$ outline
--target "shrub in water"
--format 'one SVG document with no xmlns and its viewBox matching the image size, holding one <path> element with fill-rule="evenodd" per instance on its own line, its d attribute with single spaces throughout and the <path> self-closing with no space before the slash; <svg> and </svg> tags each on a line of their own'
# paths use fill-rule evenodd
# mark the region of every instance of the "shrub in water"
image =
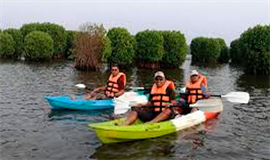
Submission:
<svg viewBox="0 0 270 160">
<path fill-rule="evenodd" d="M 134 38 L 127 30 L 127 29 L 119 27 L 120 28 L 113 28 L 109 30 L 107 35 L 111 42 L 112 53 L 108 59 L 109 64 L 110 63 L 114 63 L 118 64 L 122 66 L 126 66 L 131 64 L 132 63 L 135 56 L 134 43 Z"/>
<path fill-rule="evenodd" d="M 242 33 L 239 40 L 240 42 L 239 46 L 244 58 L 246 70 L 246 72 L 254 74 L 258 74 L 269 75 L 270 73 L 270 25 L 260 26 L 262 25 L 258 25 L 253 28 L 250 28 L 246 31 Z"/>
<path fill-rule="evenodd" d="M 208 61 L 216 61 L 220 55 L 221 48 L 220 47 L 219 43 L 216 39 L 212 38 L 198 37 L 199 38 L 195 38 L 191 41 L 190 50 L 191 48 L 192 61 L 198 62 L 202 62 L 204 63 Z"/>
<path fill-rule="evenodd" d="M 228 63 L 229 59 L 229 50 L 224 40 L 220 38 L 215 39 L 219 42 L 220 48 L 221 49 L 219 58 L 218 59 L 219 62 L 222 63 Z"/>
<path fill-rule="evenodd" d="M 239 64 L 243 63 L 243 56 L 240 50 L 239 45 L 239 39 L 237 39 L 233 41 L 230 43 L 230 50 L 229 50 L 231 61 L 233 64 Z"/>
<path fill-rule="evenodd" d="M 151 67 L 149 68 L 157 67 L 157 66 L 160 60 L 161 61 L 164 54 L 164 50 L 163 45 L 164 40 L 162 34 L 158 31 L 153 31 L 155 30 L 149 31 L 151 30 L 146 30 L 144 31 L 138 32 L 135 37 L 136 39 L 137 45 L 136 56 L 140 66 L 143 67 Z"/>
<path fill-rule="evenodd" d="M 33 31 L 40 31 L 48 33 L 50 35 L 54 42 L 54 56 L 59 57 L 57 56 L 64 55 L 66 46 L 66 37 L 65 28 L 57 24 L 51 23 L 47 23 L 47 22 L 45 23 L 33 23 L 25 24 L 21 27 L 21 31 L 24 37 L 26 36 Z"/>
<path fill-rule="evenodd" d="M 1 32 L 0 35 L 0 56 L 3 57 L 9 58 L 13 56 L 14 56 L 15 50 L 14 45 L 15 47 L 15 41 L 13 39 L 12 35 L 9 35 L 11 34 Z"/>
<path fill-rule="evenodd" d="M 182 64 L 185 60 L 187 52 L 188 46 L 187 47 L 185 36 L 179 31 L 161 31 L 164 41 L 163 45 L 164 47 L 164 54 L 162 60 L 162 66 L 167 67 L 177 67 Z"/>
<path fill-rule="evenodd" d="M 15 42 L 14 49 L 15 47 L 15 52 L 13 57 L 16 58 L 20 58 L 23 53 L 23 37 L 21 31 L 18 29 L 11 28 L 9 29 L 4 30 L 4 33 L 8 33 L 8 34 L 12 35 L 13 39 Z"/>
<path fill-rule="evenodd" d="M 53 40 L 50 35 L 44 32 L 38 31 L 33 31 L 26 36 L 24 41 L 25 43 L 25 56 L 26 60 L 39 60 L 51 58 L 53 54 Z"/>
<path fill-rule="evenodd" d="M 78 33 L 77 31 L 73 31 L 69 30 L 65 32 L 67 39 L 66 43 L 65 56 L 66 57 L 70 59 L 74 59 L 75 57 L 74 49 L 75 45 L 75 40 L 76 36 Z"/>
<path fill-rule="evenodd" d="M 80 27 L 80 32 L 77 34 L 75 42 L 75 49 L 74 47 L 75 55 L 75 68 L 80 69 L 86 70 L 88 69 L 97 70 L 100 66 L 102 62 L 106 61 L 109 56 L 110 56 L 111 52 L 110 40 L 106 37 L 106 31 L 103 25 L 92 24 L 90 23 L 86 23 L 81 26 Z"/>
</svg>

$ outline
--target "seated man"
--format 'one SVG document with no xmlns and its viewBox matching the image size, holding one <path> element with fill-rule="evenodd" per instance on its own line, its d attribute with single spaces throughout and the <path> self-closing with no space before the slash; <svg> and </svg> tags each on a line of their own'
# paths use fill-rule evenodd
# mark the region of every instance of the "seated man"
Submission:
<svg viewBox="0 0 270 160">
<path fill-rule="evenodd" d="M 85 95 L 85 99 L 107 99 L 111 98 L 118 97 L 125 93 L 125 90 L 126 78 L 125 74 L 119 71 L 119 67 L 116 65 L 112 65 L 111 70 L 111 74 L 108 81 L 106 86 L 102 86 L 94 89 L 92 92 Z M 99 92 L 102 91 L 101 93 Z"/>
<path fill-rule="evenodd" d="M 128 115 L 125 122 L 124 121 L 123 125 L 130 125 L 134 123 L 138 118 L 144 122 L 154 123 L 156 122 L 163 121 L 168 119 L 172 117 L 172 112 L 171 108 L 165 108 L 163 107 L 168 107 L 172 100 L 175 100 L 175 87 L 173 82 L 165 79 L 165 76 L 163 72 L 159 71 L 155 73 L 155 82 L 151 90 L 149 100 L 147 104 L 143 105 L 138 105 L 137 107 L 133 108 L 131 112 Z"/>
<path fill-rule="evenodd" d="M 192 70 L 190 76 L 190 80 L 186 85 L 186 90 L 184 94 L 180 94 L 181 99 L 177 101 L 173 101 L 171 105 L 182 106 L 178 108 L 175 108 L 175 112 L 176 112 L 179 114 L 187 114 L 193 112 L 197 110 L 197 108 L 191 108 L 190 109 L 189 104 L 193 104 L 197 102 L 198 100 L 202 99 L 206 99 L 210 97 L 210 93 L 209 95 L 206 91 L 207 85 L 207 81 L 206 77 L 201 74 L 199 74 L 196 70 Z"/>
</svg>

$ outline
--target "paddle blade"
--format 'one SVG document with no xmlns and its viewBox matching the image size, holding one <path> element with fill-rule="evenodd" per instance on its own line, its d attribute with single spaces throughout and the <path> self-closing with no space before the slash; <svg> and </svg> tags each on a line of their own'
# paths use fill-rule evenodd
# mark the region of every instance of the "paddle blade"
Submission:
<svg viewBox="0 0 270 160">
<path fill-rule="evenodd" d="M 116 100 L 118 101 L 115 101 L 114 113 L 115 115 L 127 113 L 126 112 L 130 109 L 129 104 L 128 102 L 122 101 Z"/>
<path fill-rule="evenodd" d="M 129 106 L 135 106 L 139 104 L 144 104 L 148 102 L 147 96 L 143 95 L 138 94 L 140 93 L 134 92 L 126 92 L 126 93 L 118 98 L 115 98 L 114 101 L 114 114 L 121 114 L 126 113 L 131 107 Z"/>
<path fill-rule="evenodd" d="M 245 92 L 231 92 L 225 95 L 221 95 L 222 98 L 225 98 L 229 101 L 235 103 L 243 103 L 247 104 L 248 103 L 250 98 L 249 93 Z"/>
<path fill-rule="evenodd" d="M 146 88 L 142 87 L 131 87 L 133 86 L 129 87 L 131 90 L 144 90 Z"/>
<path fill-rule="evenodd" d="M 223 111 L 223 104 L 221 99 L 219 98 L 212 98 L 214 99 L 210 98 L 212 99 L 205 99 L 197 101 L 195 104 L 190 104 L 190 107 L 195 107 L 202 111 L 207 112 L 219 112 Z"/>
<path fill-rule="evenodd" d="M 85 89 L 87 87 L 83 84 L 76 84 L 75 86 L 80 89 Z"/>
</svg>

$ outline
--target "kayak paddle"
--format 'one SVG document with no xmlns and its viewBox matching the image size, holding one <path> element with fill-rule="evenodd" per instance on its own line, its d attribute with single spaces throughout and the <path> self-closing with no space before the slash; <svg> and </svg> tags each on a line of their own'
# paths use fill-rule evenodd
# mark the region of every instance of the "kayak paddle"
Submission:
<svg viewBox="0 0 270 160">
<path fill-rule="evenodd" d="M 127 89 L 129 89 L 137 91 L 139 91 L 148 90 L 144 87 L 132 87 L 132 86 Z M 74 86 L 80 89 L 86 89 L 87 88 L 85 84 L 77 84 Z"/>
<path fill-rule="evenodd" d="M 196 101 L 198 102 L 194 104 L 190 104 L 190 107 L 194 107 L 198 108 L 203 111 L 222 111 L 223 107 L 222 103 L 220 99 L 206 99 L 202 100 Z M 122 105 L 120 102 L 116 103 L 114 111 L 115 114 L 121 114 L 126 112 L 133 106 L 137 104 L 142 103 L 142 104 L 147 103 L 147 99 L 146 96 L 142 95 L 137 97 L 135 95 L 133 100 L 129 101 L 129 103 L 125 98 L 125 104 L 122 100 Z M 231 102 L 236 103 L 242 103 L 247 104 L 249 101 L 250 97 L 248 93 L 246 92 L 231 92 L 225 95 L 210 95 L 213 97 L 217 97 L 224 98 Z"/>
<path fill-rule="evenodd" d="M 213 94 L 215 95 L 210 94 L 210 97 L 215 97 L 224 98 L 233 103 L 242 103 L 246 104 L 248 103 L 250 98 L 249 93 L 245 92 L 231 92 L 225 95 L 217 95 Z M 188 96 L 188 93 L 184 93 L 181 91 L 179 92 Z M 177 90 L 176 92 L 178 93 Z"/>
<path fill-rule="evenodd" d="M 207 112 L 219 112 L 223 111 L 223 104 L 221 99 L 217 98 L 212 98 L 214 99 L 205 99 L 199 100 L 194 104 L 190 104 L 189 107 L 193 108 L 197 108 L 202 111 Z"/>
<path fill-rule="evenodd" d="M 248 103 L 250 98 L 249 93 L 245 92 L 231 92 L 225 95 L 211 95 L 211 97 L 217 97 L 224 98 L 231 102 L 236 103 L 242 103 L 246 104 Z"/>
<path fill-rule="evenodd" d="M 188 105 L 192 108 L 197 108 L 202 111 L 207 112 L 221 112 L 223 109 L 223 104 L 221 100 L 222 99 L 203 99 L 205 100 L 200 100 L 193 104 Z M 136 108 L 136 104 L 138 105 L 140 101 L 139 102 L 137 97 L 137 103 L 133 103 L 132 105 L 129 105 L 129 103 L 119 102 L 115 105 L 114 114 L 121 114 L 126 113 L 129 109 L 134 108 Z M 159 108 L 159 106 L 142 106 L 142 108 Z M 180 107 L 182 106 L 176 105 L 172 105 L 171 108 L 176 107 Z M 147 99 L 146 99 L 143 101 L 140 102 L 145 102 L 141 104 L 143 104 L 147 103 Z M 161 108 L 165 108 L 167 107 L 163 107 Z"/>
</svg>

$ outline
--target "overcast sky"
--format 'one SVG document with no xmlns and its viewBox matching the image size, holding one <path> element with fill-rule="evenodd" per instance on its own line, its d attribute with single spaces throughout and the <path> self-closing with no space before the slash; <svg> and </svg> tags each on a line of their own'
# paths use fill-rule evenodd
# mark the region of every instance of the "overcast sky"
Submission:
<svg viewBox="0 0 270 160">
<path fill-rule="evenodd" d="M 113 0 L 109 1 L 85 0 L 0 0 L 0 29 L 13 28 L 20 28 L 23 24 L 33 22 L 50 22 L 57 23 L 64 26 L 67 30 L 78 30 L 79 26 L 85 22 L 102 23 L 108 29 L 114 27 L 125 27 L 133 34 L 147 29 L 164 30 L 178 30 L 185 34 L 188 44 L 194 38 L 199 36 L 214 37 L 219 37 L 224 39 L 229 46 L 231 41 L 239 37 L 242 32 L 258 24 L 270 24 L 270 0 L 193 0 L 171 0 L 167 1 L 163 0 L 137 0 Z"/>
</svg>

